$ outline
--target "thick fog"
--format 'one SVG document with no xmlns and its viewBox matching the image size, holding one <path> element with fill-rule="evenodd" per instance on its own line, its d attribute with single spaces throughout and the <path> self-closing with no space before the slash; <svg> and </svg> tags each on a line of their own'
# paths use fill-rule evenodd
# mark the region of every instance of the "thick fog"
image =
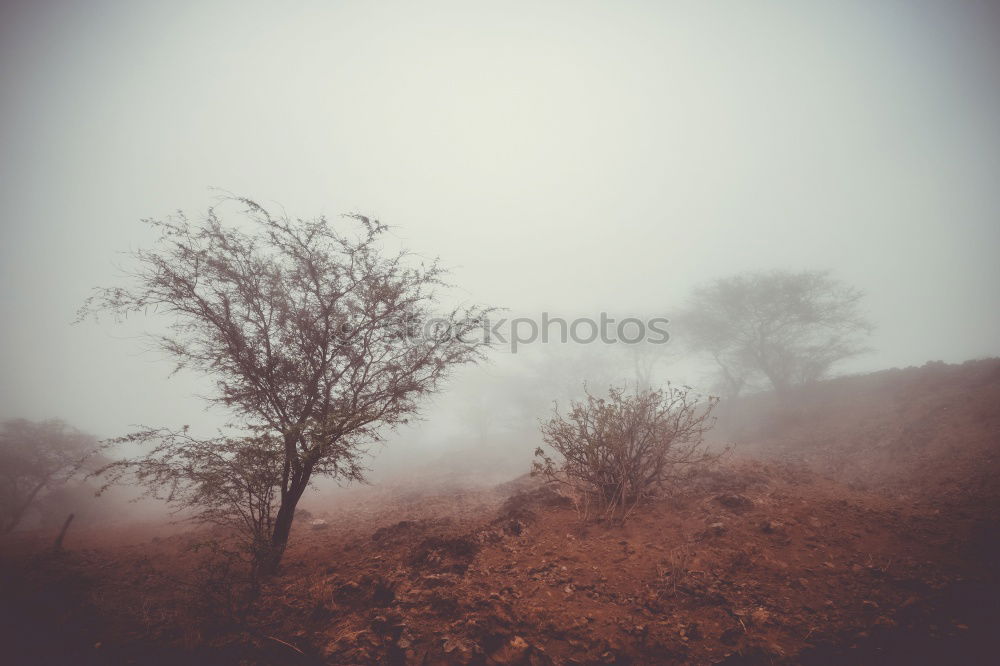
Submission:
<svg viewBox="0 0 1000 666">
<path fill-rule="evenodd" d="M 988 2 L 630 3 L 594 2 L 352 2 L 278 3 L 26 2 L 5 3 L 0 16 L 0 137 L 3 213 L 0 230 L 0 417 L 63 418 L 101 438 L 125 433 L 133 423 L 212 429 L 226 420 L 195 396 L 209 385 L 191 374 L 168 377 L 172 365 L 137 337 L 156 322 L 70 324 L 92 287 L 119 282 L 118 253 L 151 240 L 139 218 L 205 211 L 221 188 L 302 217 L 358 211 L 393 225 L 397 242 L 452 267 L 453 298 L 507 308 L 511 316 L 672 316 L 695 285 L 744 270 L 823 269 L 866 292 L 864 307 L 876 327 L 869 353 L 836 368 L 842 373 L 1000 355 L 1000 188 L 1000 10 Z M 577 380 L 610 381 L 627 376 L 634 360 L 622 349 L 533 344 L 515 354 L 500 347 L 487 365 L 461 370 L 451 387 L 428 404 L 423 426 L 402 429 L 390 445 L 421 452 L 516 450 L 528 467 L 538 404 L 565 397 Z M 669 343 L 656 361 L 654 379 L 704 383 L 707 371 Z"/>
</svg>

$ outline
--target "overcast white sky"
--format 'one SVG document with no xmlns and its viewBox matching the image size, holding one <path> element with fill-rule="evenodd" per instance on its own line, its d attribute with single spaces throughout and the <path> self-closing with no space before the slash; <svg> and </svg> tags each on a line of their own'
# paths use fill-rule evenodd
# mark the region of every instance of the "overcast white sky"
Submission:
<svg viewBox="0 0 1000 666">
<path fill-rule="evenodd" d="M 131 423 L 176 425 L 198 419 L 191 378 L 167 379 L 168 366 L 111 325 L 69 325 L 91 287 L 115 282 L 114 253 L 144 242 L 140 218 L 203 209 L 212 201 L 211 185 L 282 206 L 297 216 L 360 210 L 396 226 L 411 249 L 443 258 L 470 299 L 523 311 L 668 313 L 697 282 L 747 269 L 825 268 L 866 291 L 878 351 L 852 367 L 868 369 L 1000 355 L 1000 19 L 995 2 L 936 2 L 327 2 L 6 2 L 0 12 L 0 193 L 0 416 L 58 417 L 103 436 L 119 434 Z"/>
</svg>

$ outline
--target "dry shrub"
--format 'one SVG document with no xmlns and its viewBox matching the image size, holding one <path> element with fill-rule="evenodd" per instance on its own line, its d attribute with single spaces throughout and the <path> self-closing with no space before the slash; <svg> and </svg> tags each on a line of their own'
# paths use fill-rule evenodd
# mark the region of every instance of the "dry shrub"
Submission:
<svg viewBox="0 0 1000 666">
<path fill-rule="evenodd" d="M 184 565 L 165 561 L 159 567 L 144 559 L 136 584 L 121 583 L 112 593 L 110 586 L 106 597 L 102 591 L 98 605 L 104 613 L 129 617 L 138 623 L 144 635 L 153 643 L 191 650 L 203 648 L 208 641 L 246 629 L 248 620 L 257 607 L 260 593 L 260 583 L 247 552 L 229 539 L 209 539 L 185 544 L 178 554 Z"/>
<path fill-rule="evenodd" d="M 199 557 L 192 573 L 189 590 L 192 596 L 194 614 L 218 624 L 220 628 L 229 628 L 241 625 L 258 597 L 260 590 L 260 582 L 253 561 L 248 558 L 246 552 L 239 548 L 229 548 L 224 544 L 213 540 L 193 545 L 192 549 Z"/>
<path fill-rule="evenodd" d="M 694 556 L 692 549 L 688 544 L 682 544 L 668 551 L 667 555 L 657 567 L 658 577 L 664 580 L 668 575 L 672 593 L 676 594 L 678 584 L 686 577 L 690 569 Z"/>
<path fill-rule="evenodd" d="M 718 458 L 703 448 L 704 435 L 714 423 L 711 413 L 719 399 L 713 397 L 703 398 L 688 387 L 678 388 L 668 385 L 666 389 L 646 390 L 629 393 L 623 388 L 611 387 L 607 398 L 598 398 L 588 392 L 585 400 L 572 402 L 567 414 L 560 413 L 557 406 L 552 418 L 541 425 L 544 442 L 557 454 L 558 462 L 539 446 L 532 474 L 540 475 L 560 487 L 562 493 L 572 499 L 579 512 L 586 517 L 593 506 L 607 518 L 618 516 L 623 520 L 644 500 L 660 495 L 682 476 Z"/>
</svg>

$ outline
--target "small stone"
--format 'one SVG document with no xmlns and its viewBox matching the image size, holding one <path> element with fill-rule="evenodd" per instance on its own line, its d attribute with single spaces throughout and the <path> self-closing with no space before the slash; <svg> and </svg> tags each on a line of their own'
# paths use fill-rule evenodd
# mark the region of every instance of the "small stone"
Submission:
<svg viewBox="0 0 1000 666">
<path fill-rule="evenodd" d="M 783 530 L 783 523 L 773 520 L 768 520 L 761 523 L 760 528 L 763 533 L 770 534 L 781 533 Z"/>
<path fill-rule="evenodd" d="M 767 610 L 762 607 L 758 607 L 758 608 L 752 611 L 750 616 L 755 625 L 762 625 L 766 623 L 770 618 L 770 614 Z"/>
<path fill-rule="evenodd" d="M 509 642 L 496 652 L 490 655 L 490 662 L 497 664 L 515 664 L 523 661 L 530 646 L 524 639 L 519 636 L 514 636 Z"/>
<path fill-rule="evenodd" d="M 737 494 L 724 494 L 714 497 L 715 501 L 729 509 L 737 512 L 749 509 L 754 506 L 754 502 L 749 498 L 743 495 Z"/>
</svg>

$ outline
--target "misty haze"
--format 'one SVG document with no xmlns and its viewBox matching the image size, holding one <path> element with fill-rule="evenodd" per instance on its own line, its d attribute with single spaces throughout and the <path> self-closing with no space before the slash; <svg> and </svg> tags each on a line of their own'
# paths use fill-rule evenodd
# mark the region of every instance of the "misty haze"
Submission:
<svg viewBox="0 0 1000 666">
<path fill-rule="evenodd" d="M 128 3 L 13 0 L 0 6 L 0 140 L 4 210 L 0 246 L 0 662 L 14 664 L 994 664 L 1000 656 L 1000 306 L 1000 7 L 988 2 L 472 2 Z"/>
</svg>

